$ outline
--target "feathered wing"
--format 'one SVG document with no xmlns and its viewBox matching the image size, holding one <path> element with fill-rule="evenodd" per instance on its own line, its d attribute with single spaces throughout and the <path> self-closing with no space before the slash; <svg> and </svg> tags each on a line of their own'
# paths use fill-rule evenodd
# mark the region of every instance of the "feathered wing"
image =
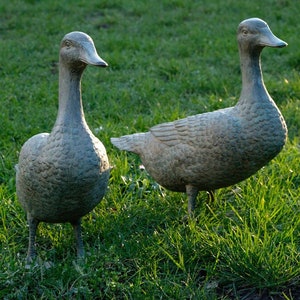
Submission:
<svg viewBox="0 0 300 300">
<path fill-rule="evenodd" d="M 183 145 L 187 145 L 196 148 L 210 146 L 218 140 L 220 136 L 228 135 L 228 126 L 232 126 L 235 118 L 229 113 L 232 108 L 228 108 L 208 113 L 199 114 L 171 122 L 163 123 L 152 127 L 149 132 L 143 133 L 137 133 L 116 138 L 111 138 L 111 142 L 119 149 L 141 154 L 143 152 L 143 148 L 146 147 L 146 143 L 150 141 L 151 136 L 158 140 L 162 144 L 169 147 Z"/>
<path fill-rule="evenodd" d="M 19 159 L 18 165 L 16 165 L 16 183 L 17 193 L 20 201 L 24 200 L 24 194 L 28 187 L 27 184 L 31 185 L 35 183 L 34 181 L 37 170 L 35 168 L 36 165 L 35 162 L 39 156 L 42 148 L 46 145 L 49 134 L 47 133 L 42 133 L 34 136 L 29 139 L 22 147 Z"/>
<path fill-rule="evenodd" d="M 139 154 L 141 153 L 142 149 L 146 142 L 150 137 L 152 135 L 157 139 L 164 144 L 168 146 L 175 146 L 178 142 L 178 131 L 184 133 L 187 129 L 185 124 L 175 126 L 175 122 L 169 122 L 151 127 L 150 132 L 142 133 L 138 133 L 122 136 L 118 138 L 111 138 L 112 144 L 121 150 L 133 152 Z"/>
<path fill-rule="evenodd" d="M 211 129 L 211 125 L 215 122 L 215 118 L 212 118 L 212 113 L 204 113 L 177 120 L 172 122 L 160 124 L 155 126 L 150 129 L 151 134 L 161 142 L 166 145 L 171 147 L 180 144 L 187 144 L 193 146 L 199 144 L 203 138 L 206 138 L 209 133 L 208 131 Z M 210 116 L 207 115 L 210 114 Z"/>
<path fill-rule="evenodd" d="M 236 121 L 235 117 L 230 114 L 231 108 L 225 108 L 227 109 L 222 109 L 212 112 L 205 113 L 192 116 L 172 122 L 160 124 L 155 126 L 150 129 L 151 134 L 162 143 L 170 147 L 181 144 L 184 145 L 188 145 L 196 148 L 210 146 L 211 143 L 215 143 L 219 136 L 223 136 L 228 134 L 228 127 L 231 127 Z"/>
</svg>

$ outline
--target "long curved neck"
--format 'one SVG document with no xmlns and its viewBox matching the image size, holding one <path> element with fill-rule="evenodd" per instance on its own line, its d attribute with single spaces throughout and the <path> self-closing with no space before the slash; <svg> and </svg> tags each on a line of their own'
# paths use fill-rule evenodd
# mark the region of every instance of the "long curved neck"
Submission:
<svg viewBox="0 0 300 300">
<path fill-rule="evenodd" d="M 75 126 L 79 126 L 81 124 L 85 124 L 84 112 L 83 111 L 81 93 L 81 79 L 84 68 L 78 69 L 72 69 L 64 64 L 60 62 L 59 71 L 59 103 L 58 114 L 56 124 L 63 125 L 71 127 Z"/>
<path fill-rule="evenodd" d="M 247 49 L 240 49 L 240 62 L 242 77 L 242 89 L 239 104 L 244 104 L 242 103 L 247 102 L 248 106 L 251 103 L 270 99 L 269 95 L 264 84 L 263 79 L 261 68 L 260 55 L 262 49 L 258 49 L 250 51 Z"/>
</svg>

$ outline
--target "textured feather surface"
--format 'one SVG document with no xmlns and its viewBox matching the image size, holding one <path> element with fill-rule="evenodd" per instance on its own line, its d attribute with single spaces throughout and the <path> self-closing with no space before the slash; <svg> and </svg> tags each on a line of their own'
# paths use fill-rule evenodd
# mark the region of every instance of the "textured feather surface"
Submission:
<svg viewBox="0 0 300 300">
<path fill-rule="evenodd" d="M 18 167 L 17 178 L 17 191 L 18 197 L 24 209 L 28 212 L 35 218 L 41 221 L 54 222 L 63 222 L 76 220 L 91 211 L 99 202 L 106 190 L 109 174 L 109 166 L 105 149 L 101 142 L 88 131 L 84 131 L 59 127 L 53 130 L 51 134 L 40 134 L 33 137 L 26 142 L 21 151 Z"/>
<path fill-rule="evenodd" d="M 253 174 L 278 154 L 284 145 L 287 137 L 287 130 L 285 122 L 278 108 L 267 92 L 263 83 L 259 61 L 263 43 L 269 46 L 282 47 L 287 44 L 274 36 L 265 22 L 259 19 L 249 19 L 240 24 L 238 33 L 241 58 L 241 64 L 243 79 L 243 84 L 241 96 L 236 106 L 207 113 L 199 114 L 171 122 L 157 125 L 151 128 L 149 132 L 143 134 L 139 133 L 111 139 L 112 143 L 120 149 L 134 152 L 140 155 L 141 159 L 147 170 L 154 179 L 163 186 L 171 190 L 185 192 L 187 186 L 192 186 L 199 190 L 212 190 L 234 184 L 245 179 Z"/>
<path fill-rule="evenodd" d="M 59 108 L 56 122 L 50 134 L 46 133 L 35 135 L 26 142 L 21 149 L 16 177 L 16 184 L 18 199 L 26 212 L 29 220 L 52 222 L 78 222 L 80 218 L 92 210 L 99 202 L 104 195 L 107 187 L 110 169 L 106 151 L 102 143 L 92 134 L 85 120 L 82 105 L 80 86 L 81 76 L 87 64 L 105 67 L 107 63 L 98 56 L 92 40 L 89 36 L 81 32 L 73 32 L 66 35 L 62 41 L 60 51 L 59 76 Z"/>
</svg>

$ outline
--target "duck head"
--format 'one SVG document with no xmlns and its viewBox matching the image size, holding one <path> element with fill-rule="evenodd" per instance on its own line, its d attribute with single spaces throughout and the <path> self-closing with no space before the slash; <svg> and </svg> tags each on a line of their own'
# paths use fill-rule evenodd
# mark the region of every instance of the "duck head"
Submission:
<svg viewBox="0 0 300 300">
<path fill-rule="evenodd" d="M 86 34 L 78 31 L 74 31 L 65 35 L 61 42 L 60 54 L 60 58 L 61 62 L 68 65 L 74 69 L 84 69 L 88 65 L 103 67 L 107 67 L 108 65 L 98 54 L 94 45 L 92 38 Z"/>
<path fill-rule="evenodd" d="M 251 18 L 243 21 L 239 24 L 237 33 L 237 37 L 240 48 L 245 50 L 245 48 L 250 50 L 262 50 L 262 48 L 266 46 L 279 48 L 287 46 L 287 43 L 276 37 L 272 32 L 266 22 L 258 18 Z"/>
</svg>

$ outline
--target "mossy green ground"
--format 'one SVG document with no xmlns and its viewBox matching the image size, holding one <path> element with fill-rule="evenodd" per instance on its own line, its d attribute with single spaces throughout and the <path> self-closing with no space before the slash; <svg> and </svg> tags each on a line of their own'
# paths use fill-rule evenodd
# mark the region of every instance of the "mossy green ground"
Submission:
<svg viewBox="0 0 300 300">
<path fill-rule="evenodd" d="M 135 1 L 131 0 L 87 1 L 21 1 L 13 0 L 0 3 L 0 214 L 0 297 L 6 299 L 256 299 L 300 299 L 300 206 L 299 189 L 300 71 L 299 22 L 300 2 L 287 0 L 273 1 L 211 1 L 173 0 Z M 194 219 L 183 221 L 187 211 L 186 195 L 163 190 L 145 171 L 139 168 L 140 162 L 137 156 L 119 151 L 110 144 L 109 137 L 148 130 L 155 124 L 234 105 L 238 100 L 241 84 L 236 35 L 236 29 L 240 21 L 250 17 L 259 17 L 267 21 L 274 33 L 290 45 L 283 49 L 264 49 L 262 56 L 262 64 L 266 86 L 285 117 L 289 130 L 288 142 L 283 151 L 265 167 L 252 177 L 234 186 L 217 190 L 215 203 L 208 202 L 205 192 L 199 195 Z M 108 193 L 95 210 L 83 219 L 83 237 L 87 254 L 84 261 L 77 262 L 71 225 L 67 224 L 40 224 L 37 240 L 40 263 L 29 269 L 25 268 L 28 233 L 25 215 L 16 198 L 14 169 L 21 146 L 28 138 L 37 133 L 50 131 L 56 118 L 58 94 L 58 54 L 60 41 L 65 34 L 75 30 L 84 31 L 92 37 L 100 54 L 111 66 L 107 69 L 87 68 L 82 81 L 84 109 L 89 126 L 106 147 L 113 168 Z"/>
</svg>

